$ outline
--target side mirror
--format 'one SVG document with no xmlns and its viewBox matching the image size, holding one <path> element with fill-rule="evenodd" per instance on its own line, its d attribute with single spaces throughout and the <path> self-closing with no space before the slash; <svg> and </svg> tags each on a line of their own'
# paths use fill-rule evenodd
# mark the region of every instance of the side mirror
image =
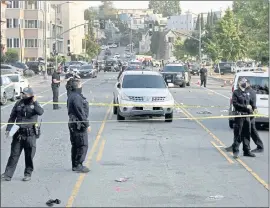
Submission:
<svg viewBox="0 0 270 208">
<path fill-rule="evenodd" d="M 117 88 L 121 89 L 119 88 L 121 88 L 121 84 L 119 82 L 117 85 Z"/>
</svg>

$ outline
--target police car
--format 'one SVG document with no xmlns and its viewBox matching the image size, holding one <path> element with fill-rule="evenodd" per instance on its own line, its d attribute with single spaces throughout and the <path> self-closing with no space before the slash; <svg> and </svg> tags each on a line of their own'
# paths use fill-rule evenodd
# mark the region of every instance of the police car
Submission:
<svg viewBox="0 0 270 208">
<path fill-rule="evenodd" d="M 240 79 L 244 77 L 250 81 L 250 85 L 252 89 L 256 91 L 256 101 L 257 109 L 259 114 L 267 116 L 268 117 L 260 117 L 254 118 L 257 120 L 255 120 L 257 125 L 261 125 L 269 127 L 269 117 L 268 119 L 269 113 L 268 114 L 269 104 L 269 76 L 268 72 L 260 71 L 244 71 L 246 72 L 242 72 L 236 73 L 234 79 L 232 87 L 232 93 L 238 87 L 237 85 Z M 229 116 L 234 115 L 234 108 L 232 104 L 232 97 L 230 100 Z M 230 128 L 233 128 L 234 118 L 229 118 L 229 124 Z"/>
</svg>

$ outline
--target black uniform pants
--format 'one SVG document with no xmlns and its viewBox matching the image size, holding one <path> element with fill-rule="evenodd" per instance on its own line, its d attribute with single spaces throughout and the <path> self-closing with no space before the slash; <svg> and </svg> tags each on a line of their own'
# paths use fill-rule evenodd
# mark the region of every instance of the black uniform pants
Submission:
<svg viewBox="0 0 270 208">
<path fill-rule="evenodd" d="M 205 88 L 206 86 L 206 78 L 205 77 L 201 77 L 201 87 L 203 84 Z"/>
<path fill-rule="evenodd" d="M 257 146 L 258 149 L 262 149 L 264 148 L 263 143 L 259 136 L 258 132 L 256 128 L 255 122 L 255 118 L 253 117 L 254 118 L 250 118 L 251 126 L 251 137 L 254 142 Z"/>
<path fill-rule="evenodd" d="M 70 133 L 71 149 L 71 155 L 72 167 L 77 167 L 78 165 L 82 165 L 84 161 L 87 154 L 88 146 L 88 134 L 86 130 L 82 132 L 80 131 L 74 131 L 69 128 Z"/>
<path fill-rule="evenodd" d="M 32 173 L 34 169 L 33 163 L 33 159 L 35 155 L 36 149 L 36 139 L 35 135 L 27 136 L 21 135 L 19 134 L 15 134 L 12 141 L 11 146 L 11 151 L 5 171 L 5 175 L 11 178 L 12 178 L 19 160 L 22 151 L 24 148 L 25 160 L 25 166 L 24 175 L 27 176 L 31 176 Z"/>
<path fill-rule="evenodd" d="M 52 86 L 53 98 L 53 102 L 58 102 L 59 92 L 59 87 Z M 58 104 L 53 104 L 53 109 L 58 109 Z"/>
<path fill-rule="evenodd" d="M 234 153 L 238 153 L 239 151 L 239 147 L 241 143 L 242 141 L 243 143 L 243 151 L 245 152 L 249 152 L 250 150 L 250 135 L 251 129 L 250 118 L 248 117 L 237 117 L 235 118 L 234 131 L 234 141 L 232 147 Z"/>
</svg>

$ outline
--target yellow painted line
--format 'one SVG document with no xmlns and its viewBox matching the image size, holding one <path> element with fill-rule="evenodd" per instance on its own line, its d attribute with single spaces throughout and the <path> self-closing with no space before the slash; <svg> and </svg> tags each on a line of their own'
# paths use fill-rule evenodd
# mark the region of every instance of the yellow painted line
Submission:
<svg viewBox="0 0 270 208">
<path fill-rule="evenodd" d="M 236 159 L 252 176 L 268 190 L 269 190 L 269 184 L 266 183 L 268 182 L 266 182 L 257 174 L 246 164 L 240 159 L 238 159 L 240 158 Z M 199 121 L 196 119 L 194 119 L 198 124 L 212 136 L 215 140 L 219 141 L 219 142 L 222 146 L 226 146 L 223 143 L 223 141 L 222 143 L 218 137 L 217 137 Z M 186 109 L 181 109 L 184 111 L 182 112 L 186 112 L 189 116 L 194 118 Z M 232 152 L 231 155 L 233 155 Z"/>
<path fill-rule="evenodd" d="M 109 107 L 106 113 L 103 121 L 100 128 L 93 145 L 87 158 L 86 162 L 86 166 L 89 167 L 90 167 L 90 163 L 94 153 L 98 145 L 98 143 L 100 139 L 102 133 L 104 129 L 106 122 L 108 118 L 108 116 L 111 110 L 111 107 Z M 83 182 L 86 175 L 82 173 L 77 180 L 77 181 L 72 191 L 71 195 L 68 200 L 66 207 L 72 207 L 72 206 L 77 195 Z"/>
<path fill-rule="evenodd" d="M 103 141 L 101 142 L 97 157 L 96 156 L 96 161 L 100 161 L 102 157 L 105 144 L 105 140 L 101 140 Z"/>
<path fill-rule="evenodd" d="M 230 164 L 234 164 L 234 161 L 230 158 L 228 156 L 225 152 L 220 149 L 220 147 L 219 147 L 212 141 L 211 140 L 212 145 L 225 157 Z"/>
</svg>

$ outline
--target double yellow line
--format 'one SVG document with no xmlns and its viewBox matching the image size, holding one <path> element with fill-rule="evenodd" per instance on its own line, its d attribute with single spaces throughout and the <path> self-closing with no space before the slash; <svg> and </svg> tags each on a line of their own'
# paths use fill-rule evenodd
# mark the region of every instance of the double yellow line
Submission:
<svg viewBox="0 0 270 208">
<path fill-rule="evenodd" d="M 207 128 L 197 119 L 193 117 L 193 115 L 187 111 L 188 110 L 182 108 L 183 114 L 187 116 L 188 118 L 192 118 L 192 120 L 193 120 L 203 128 L 208 134 L 212 136 L 212 138 L 222 146 L 225 147 L 226 145 L 216 136 Z M 266 182 L 256 173 L 245 163 L 240 159 L 238 158 L 235 160 L 238 161 L 252 176 L 268 190 L 269 190 L 269 184 Z M 233 164 L 234 162 L 218 145 L 217 146 L 215 142 L 211 141 L 211 143 L 226 159 L 230 164 Z M 232 152 L 231 155 L 233 155 Z"/>
<path fill-rule="evenodd" d="M 96 151 L 98 145 L 105 127 L 106 121 L 107 121 L 112 108 L 113 107 L 109 107 L 106 113 L 99 130 L 92 147 L 87 157 L 85 165 L 88 167 L 90 167 L 93 156 Z M 72 207 L 72 206 L 77 195 L 83 182 L 86 175 L 87 174 L 82 173 L 77 180 L 75 185 L 70 196 L 66 205 L 66 207 Z M 97 157 L 97 161 L 99 161 L 101 159 L 103 151 L 105 144 L 105 140 L 102 140 L 99 151 Z"/>
</svg>

